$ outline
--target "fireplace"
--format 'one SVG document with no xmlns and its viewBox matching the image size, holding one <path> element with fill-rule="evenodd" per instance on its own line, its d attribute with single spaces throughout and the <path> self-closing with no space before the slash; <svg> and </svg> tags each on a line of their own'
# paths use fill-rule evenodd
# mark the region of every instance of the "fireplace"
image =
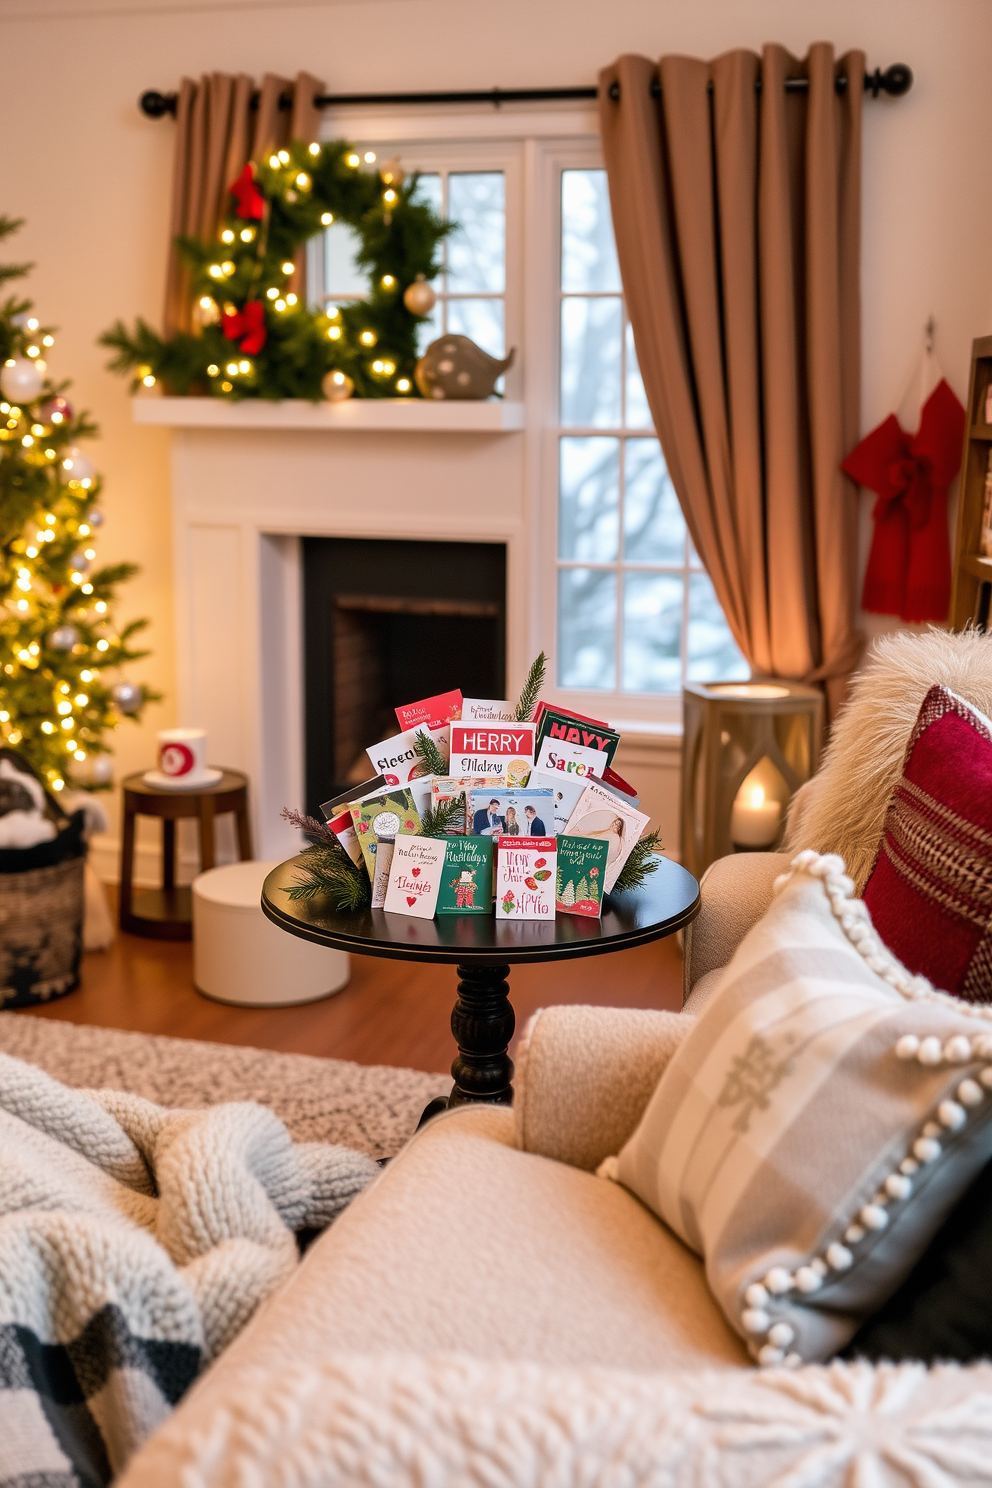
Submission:
<svg viewBox="0 0 992 1488">
<path fill-rule="evenodd" d="M 306 790 L 309 808 L 369 776 L 370 770 L 364 747 L 398 732 L 394 707 L 459 686 L 469 696 L 503 697 L 506 679 L 506 551 L 505 544 L 323 538 L 303 539 L 303 568 Z"/>
</svg>

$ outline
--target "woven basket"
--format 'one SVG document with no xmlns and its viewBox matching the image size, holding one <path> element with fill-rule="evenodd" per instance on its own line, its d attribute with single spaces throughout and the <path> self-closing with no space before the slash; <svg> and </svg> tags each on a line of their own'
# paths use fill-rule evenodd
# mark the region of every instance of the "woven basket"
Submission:
<svg viewBox="0 0 992 1488">
<path fill-rule="evenodd" d="M 0 850 L 0 1006 L 8 1008 L 36 1005 L 66 995 L 78 986 L 84 898 L 84 814 L 78 811 L 55 839 L 32 848 Z"/>
</svg>

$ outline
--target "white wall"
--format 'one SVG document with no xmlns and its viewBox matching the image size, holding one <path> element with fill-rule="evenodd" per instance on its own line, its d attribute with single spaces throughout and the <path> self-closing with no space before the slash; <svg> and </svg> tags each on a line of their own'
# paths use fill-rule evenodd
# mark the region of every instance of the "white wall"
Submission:
<svg viewBox="0 0 992 1488">
<path fill-rule="evenodd" d="M 136 671 L 169 696 L 140 729 L 125 727 L 118 733 L 119 774 L 150 762 L 153 730 L 175 720 L 167 431 L 133 426 L 125 384 L 107 372 L 95 338 L 115 317 L 158 319 L 163 279 L 174 125 L 141 117 L 135 99 L 147 87 L 173 90 L 181 75 L 209 70 L 314 71 L 334 90 L 461 88 L 592 83 L 599 68 L 623 51 L 715 53 L 777 39 L 801 54 L 814 39 L 866 48 L 870 66 L 905 60 L 917 76 L 912 93 L 903 101 L 866 103 L 864 151 L 864 428 L 881 418 L 901 397 L 928 314 L 936 319 L 938 353 L 953 387 L 964 396 L 971 339 L 992 329 L 989 258 L 992 235 L 992 122 L 987 105 L 992 59 L 992 10 L 986 0 L 719 0 L 378 0 L 306 4 L 165 0 L 0 0 L 0 209 L 28 219 L 15 252 L 38 263 L 30 288 L 44 315 L 63 328 L 49 363 L 56 376 L 72 375 L 77 402 L 91 409 L 103 428 L 97 459 L 106 480 L 103 557 L 138 561 L 144 573 L 125 590 L 124 615 L 150 615 L 153 656 Z"/>
</svg>

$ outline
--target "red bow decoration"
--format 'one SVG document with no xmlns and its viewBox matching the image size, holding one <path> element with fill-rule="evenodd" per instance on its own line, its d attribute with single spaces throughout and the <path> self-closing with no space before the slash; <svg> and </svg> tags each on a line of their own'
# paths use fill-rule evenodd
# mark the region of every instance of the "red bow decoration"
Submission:
<svg viewBox="0 0 992 1488">
<path fill-rule="evenodd" d="M 943 378 L 923 405 L 918 433 L 910 438 L 891 414 L 862 440 L 843 461 L 840 468 L 855 481 L 878 494 L 873 512 L 874 530 L 861 604 L 866 612 L 895 615 L 908 622 L 946 621 L 950 601 L 951 567 L 947 519 L 947 489 L 959 469 L 966 411 Z"/>
<path fill-rule="evenodd" d="M 248 355 L 259 352 L 265 344 L 267 337 L 263 304 L 259 301 L 248 301 L 241 311 L 224 312 L 222 322 L 225 337 L 230 340 L 240 340 L 240 350 Z"/>
<path fill-rule="evenodd" d="M 254 183 L 254 165 L 250 162 L 245 165 L 238 177 L 228 190 L 237 199 L 236 215 L 244 219 L 262 220 L 265 212 L 265 198 Z"/>
</svg>

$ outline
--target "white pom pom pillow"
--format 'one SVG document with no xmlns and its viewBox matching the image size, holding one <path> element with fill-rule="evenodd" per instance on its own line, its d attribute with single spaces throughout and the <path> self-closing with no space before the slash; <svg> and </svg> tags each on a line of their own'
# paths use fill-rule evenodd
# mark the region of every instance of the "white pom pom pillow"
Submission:
<svg viewBox="0 0 992 1488">
<path fill-rule="evenodd" d="M 804 852 L 779 881 L 771 909 L 740 944 L 714 995 L 670 1061 L 638 1127 L 617 1158 L 608 1158 L 599 1171 L 627 1186 L 705 1260 L 708 1282 L 719 1304 L 760 1364 L 796 1364 L 832 1357 L 899 1286 L 964 1191 L 992 1155 L 992 1008 L 963 1003 L 906 972 L 879 940 L 840 858 Z"/>
</svg>

